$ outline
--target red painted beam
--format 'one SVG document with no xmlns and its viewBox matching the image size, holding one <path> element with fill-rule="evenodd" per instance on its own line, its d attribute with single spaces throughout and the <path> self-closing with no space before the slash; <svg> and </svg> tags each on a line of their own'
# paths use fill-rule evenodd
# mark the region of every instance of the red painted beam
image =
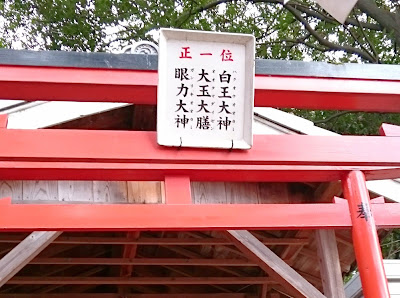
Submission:
<svg viewBox="0 0 400 298">
<path fill-rule="evenodd" d="M 382 123 L 382 124 L 379 130 L 380 131 L 380 135 L 385 136 L 400 137 L 400 126 L 396 125 L 386 124 L 388 123 Z"/>
<path fill-rule="evenodd" d="M 217 165 L 179 164 L 111 163 L 96 163 L 56 162 L 14 162 L 0 161 L 0 180 L 73 180 L 128 181 L 162 181 L 167 175 L 185 175 L 190 177 L 191 181 L 257 182 L 312 182 L 335 181 L 339 180 L 350 171 L 356 169 L 364 171 L 368 180 L 387 179 L 400 177 L 400 168 L 387 168 L 368 166 L 364 167 L 352 166 L 309 166 L 287 165 Z"/>
<path fill-rule="evenodd" d="M 156 92 L 158 77 L 157 71 L 102 69 L 92 69 L 30 66 L 12 66 L 0 65 L 0 98 L 6 99 L 94 101 L 125 102 L 139 104 L 156 104 Z M 400 112 L 400 81 L 318 78 L 271 76 L 256 76 L 255 83 L 255 106 L 288 107 L 316 109 L 333 109 L 386 112 Z"/>
<path fill-rule="evenodd" d="M 337 181 L 350 170 L 363 170 L 368 180 L 400 178 L 400 138 L 375 137 L 297 136 L 255 136 L 253 149 L 246 151 L 230 150 L 205 150 L 184 148 L 180 149 L 163 147 L 156 144 L 156 134 L 151 132 L 95 131 L 69 130 L 1 130 L 0 135 L 0 143 L 8 145 L 0 147 L 0 179 L 19 180 L 115 180 L 162 181 L 167 176 L 187 176 L 193 181 Z"/>
<path fill-rule="evenodd" d="M 365 111 L 388 112 L 400 112 L 400 81 L 367 80 L 353 79 L 313 78 L 305 77 L 292 77 L 256 76 L 255 81 L 255 106 L 267 106 L 285 108 L 316 109 L 329 110 L 350 110 Z"/>
<path fill-rule="evenodd" d="M 239 229 L 287 229 L 330 228 L 349 228 L 351 224 L 348 208 L 346 204 L 273 204 L 268 205 L 260 204 L 235 204 L 191 205 L 160 204 L 148 205 L 126 204 L 101 205 L 85 204 L 52 205 L 48 204 L 43 205 L 29 204 L 11 204 L 9 200 L 4 199 L 0 201 L 0 231 L 62 230 L 67 231 L 120 231 L 129 230 L 133 231 L 154 230 L 216 230 Z M 399 217 L 396 218 L 400 227 Z"/>
<path fill-rule="evenodd" d="M 169 148 L 157 145 L 155 132 L 62 130 L 3 130 L 0 134 L 0 144 L 7 144 L 0 147 L 0 160 L 43 162 L 48 161 L 101 162 L 143 163 L 150 164 L 200 164 L 225 165 L 229 164 L 252 165 L 304 165 L 361 166 L 400 167 L 400 138 L 353 136 L 316 136 L 294 135 L 255 135 L 253 148 L 249 150 L 213 150 L 189 148 Z"/>
<path fill-rule="evenodd" d="M 9 199 L 2 199 L 0 203 L 0 231 L 21 231 L 44 230 L 81 231 L 116 231 L 129 230 L 133 231 L 152 230 L 217 230 L 240 229 L 303 229 L 334 228 L 348 228 L 352 226 L 347 203 L 303 204 L 234 204 L 226 205 L 222 204 L 210 205 L 147 205 L 125 204 L 103 205 L 78 204 L 58 205 L 39 205 L 29 204 L 12 205 Z M 385 204 L 371 204 L 378 228 L 391 228 L 400 227 L 400 203 L 387 203 Z"/>
</svg>

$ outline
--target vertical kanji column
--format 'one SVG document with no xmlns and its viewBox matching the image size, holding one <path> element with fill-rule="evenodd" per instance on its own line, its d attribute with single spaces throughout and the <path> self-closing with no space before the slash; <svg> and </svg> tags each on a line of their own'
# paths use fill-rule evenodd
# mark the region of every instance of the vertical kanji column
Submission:
<svg viewBox="0 0 400 298">
<path fill-rule="evenodd" d="M 358 268 L 360 274 L 364 297 L 369 298 L 390 298 L 387 280 L 384 270 L 381 249 L 373 215 L 371 211 L 369 192 L 366 187 L 365 175 L 360 171 L 351 171 L 342 182 L 343 184 L 344 197 L 348 200 L 352 223 L 352 234 L 353 242 Z"/>
</svg>

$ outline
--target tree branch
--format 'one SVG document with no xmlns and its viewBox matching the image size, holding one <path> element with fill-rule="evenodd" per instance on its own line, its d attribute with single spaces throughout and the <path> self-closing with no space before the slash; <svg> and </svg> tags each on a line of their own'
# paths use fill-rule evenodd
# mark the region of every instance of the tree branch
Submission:
<svg viewBox="0 0 400 298">
<path fill-rule="evenodd" d="M 350 34 L 353 38 L 356 43 L 358 43 L 358 44 L 361 48 L 362 49 L 375 61 L 372 62 L 377 63 L 379 62 L 379 59 L 372 54 L 370 52 L 364 45 L 363 43 L 359 41 L 359 40 L 347 25 L 343 25 L 344 27 Z"/>
<path fill-rule="evenodd" d="M 291 1 L 290 5 L 294 6 L 294 8 L 301 12 L 306 14 L 309 16 L 314 17 L 322 21 L 333 24 L 340 24 L 334 18 L 330 16 L 314 10 L 310 9 L 303 5 L 297 2 Z M 375 24 L 363 22 L 361 22 L 362 26 L 365 28 L 376 31 L 380 31 L 384 28 L 379 24 Z M 271 3 L 282 4 L 283 6 L 283 0 L 251 0 L 251 2 L 256 3 Z M 345 22 L 345 24 L 350 24 L 354 26 L 359 26 L 359 24 L 356 19 L 348 18 Z"/>
<path fill-rule="evenodd" d="M 293 15 L 297 20 L 301 22 L 307 31 L 311 33 L 311 34 L 320 44 L 329 48 L 332 50 L 340 51 L 344 51 L 350 53 L 355 54 L 364 59 L 373 63 L 375 62 L 375 59 L 368 54 L 361 50 L 350 46 L 344 46 L 338 45 L 323 38 L 317 31 L 313 29 L 310 25 L 301 15 L 301 13 L 292 6 L 288 4 L 287 3 L 284 7 L 293 14 Z"/>
<path fill-rule="evenodd" d="M 395 42 L 400 46 L 400 13 L 393 13 L 384 9 L 379 8 L 374 0 L 358 0 L 357 6 L 360 10 L 368 15 L 374 19 L 385 28 L 390 32 L 393 32 L 395 36 Z"/>
<path fill-rule="evenodd" d="M 341 111 L 343 112 L 339 112 L 325 119 L 321 120 L 314 121 L 314 124 L 319 124 L 328 122 L 336 118 L 346 114 L 351 113 L 351 111 Z"/>
<path fill-rule="evenodd" d="M 177 19 L 176 24 L 177 27 L 181 27 L 191 16 L 204 11 L 215 7 L 223 3 L 228 3 L 236 1 L 234 0 L 217 0 L 207 3 L 208 4 L 195 8 L 197 9 L 192 10 L 192 8 L 187 12 L 183 14 L 182 15 L 182 16 Z"/>
<path fill-rule="evenodd" d="M 353 9 L 353 13 L 359 25 L 361 31 L 365 39 L 368 43 L 373 53 L 376 58 L 378 63 L 380 63 L 379 56 L 374 45 L 366 33 L 363 26 L 359 20 L 357 15 L 355 11 L 355 9 Z"/>
<path fill-rule="evenodd" d="M 309 16 L 311 16 L 331 24 L 339 24 L 339 22 L 334 19 L 334 18 L 330 16 L 314 10 L 309 9 L 309 8 L 297 4 L 295 8 L 300 11 L 307 14 Z M 359 22 L 357 19 L 347 18 L 345 22 L 345 26 L 349 24 L 357 27 L 362 25 L 365 28 L 376 31 L 380 31 L 384 28 L 378 24 L 375 24 L 363 22 Z M 296 4 L 296 2 L 295 3 L 292 4 Z"/>
</svg>

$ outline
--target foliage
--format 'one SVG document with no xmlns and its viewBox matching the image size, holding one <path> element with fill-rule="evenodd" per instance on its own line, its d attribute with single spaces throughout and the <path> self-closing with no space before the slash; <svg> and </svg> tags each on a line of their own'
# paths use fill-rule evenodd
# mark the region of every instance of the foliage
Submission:
<svg viewBox="0 0 400 298">
<path fill-rule="evenodd" d="M 400 230 L 393 230 L 384 240 L 381 246 L 382 246 L 382 252 L 386 259 L 400 259 Z"/>
</svg>

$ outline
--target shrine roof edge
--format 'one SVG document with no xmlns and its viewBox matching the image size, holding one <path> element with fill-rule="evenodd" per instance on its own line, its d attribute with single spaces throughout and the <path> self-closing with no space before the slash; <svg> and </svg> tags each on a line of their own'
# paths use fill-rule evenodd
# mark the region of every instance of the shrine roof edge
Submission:
<svg viewBox="0 0 400 298">
<path fill-rule="evenodd" d="M 61 67 L 91 68 L 118 69 L 157 70 L 158 66 L 158 55 L 131 54 L 116 54 L 99 52 L 95 53 L 56 51 L 40 51 L 20 50 L 0 49 L 0 65 L 46 66 Z M 324 62 L 311 62 L 288 60 L 255 59 L 255 71 L 257 75 L 274 75 L 291 76 L 314 77 L 344 78 L 361 79 L 394 80 L 400 80 L 400 66 L 396 65 L 368 64 L 332 64 Z"/>
</svg>

